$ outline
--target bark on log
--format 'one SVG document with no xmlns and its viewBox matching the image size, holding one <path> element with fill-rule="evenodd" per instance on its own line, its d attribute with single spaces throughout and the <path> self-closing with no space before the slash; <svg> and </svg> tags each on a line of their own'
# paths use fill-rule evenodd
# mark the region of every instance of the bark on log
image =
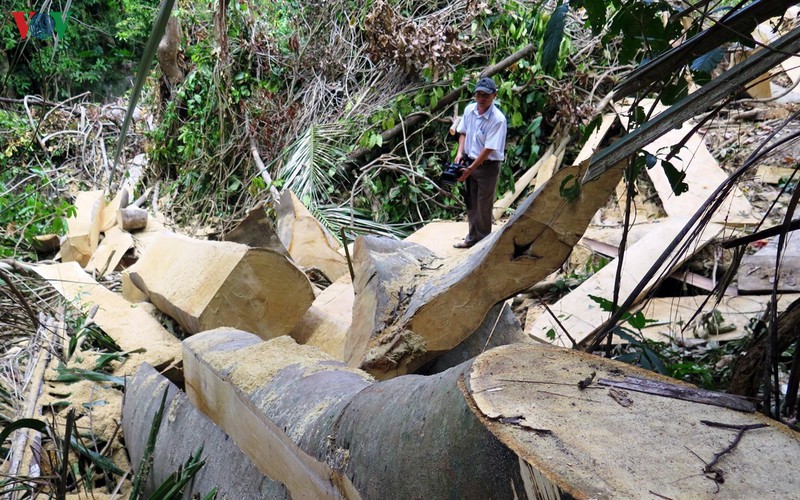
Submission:
<svg viewBox="0 0 800 500">
<path fill-rule="evenodd" d="M 163 73 L 169 83 L 170 87 L 173 87 L 183 80 L 183 72 L 180 67 L 178 60 L 178 55 L 181 37 L 179 19 L 171 15 L 168 21 L 164 35 L 159 44 L 157 51 L 157 57 Z"/>
<path fill-rule="evenodd" d="M 490 350 L 473 360 L 434 376 L 409 375 L 374 384 L 366 374 L 329 360 L 317 350 L 294 344 L 288 337 L 262 342 L 252 335 L 226 328 L 200 334 L 184 341 L 187 391 L 192 401 L 223 428 L 261 468 L 283 469 L 289 477 L 270 476 L 285 483 L 294 498 L 308 493 L 309 484 L 327 488 L 316 497 L 381 498 L 635 498 L 648 491 L 668 498 L 692 498 L 718 494 L 726 498 L 750 498 L 768 490 L 778 498 L 794 497 L 797 486 L 786 480 L 797 468 L 790 451 L 797 445 L 791 430 L 761 415 L 643 393 L 628 393 L 626 407 L 608 389 L 592 385 L 582 390 L 577 383 L 591 377 L 620 380 L 627 376 L 676 382 L 643 369 L 580 352 L 538 345 L 519 344 Z M 722 482 L 704 476 L 701 456 L 707 463 L 734 438 L 729 430 L 700 424 L 702 420 L 738 424 L 766 424 L 764 428 L 750 433 L 717 465 Z M 291 463 L 302 463 L 304 467 L 289 469 Z"/>
<path fill-rule="evenodd" d="M 264 343 L 250 334 L 228 329 L 220 329 L 191 337 L 183 344 L 187 390 L 190 399 L 231 436 L 253 460 L 264 468 L 278 469 L 284 461 L 304 463 L 304 468 L 287 469 L 288 477 L 270 476 L 285 483 L 294 498 L 312 493 L 304 489 L 315 485 L 314 498 L 379 498 L 511 498 L 524 489 L 517 457 L 495 439 L 472 412 L 458 385 L 465 370 L 452 370 L 432 377 L 410 376 L 375 385 L 366 373 L 349 368 L 328 358 L 317 349 L 297 345 L 287 336 Z M 245 423 L 242 415 L 250 411 L 256 415 L 253 423 Z"/>
<path fill-rule="evenodd" d="M 217 487 L 217 498 L 242 499 L 252 498 L 291 499 L 284 485 L 265 476 L 238 448 L 228 435 L 192 405 L 187 396 L 168 380 L 147 364 L 143 364 L 127 385 L 123 406 L 122 423 L 126 447 L 134 470 L 139 470 L 153 419 L 160 406 L 161 396 L 166 388 L 168 392 L 164 413 L 153 453 L 152 468 L 143 492 L 147 497 L 202 446 L 203 450 L 201 457 L 205 462 L 185 489 L 183 498 L 203 498 Z"/>
<path fill-rule="evenodd" d="M 148 220 L 148 213 L 146 210 L 132 206 L 131 206 L 117 210 L 117 223 L 124 231 L 132 231 L 146 228 Z"/>
<path fill-rule="evenodd" d="M 744 396 L 755 397 L 763 381 L 765 356 L 769 340 L 769 335 L 766 331 L 752 340 L 750 344 L 738 358 L 734 370 L 727 392 Z M 783 352 L 800 337 L 800 300 L 796 300 L 778 317 L 777 334 L 777 352 Z"/>
<path fill-rule="evenodd" d="M 296 264 L 306 268 L 318 268 L 332 283 L 348 271 L 346 258 L 338 252 L 340 244 L 314 217 L 292 191 L 287 191 L 281 197 L 281 202 L 276 208 L 278 219 L 278 236 Z"/>
<path fill-rule="evenodd" d="M 395 244 L 396 251 L 394 256 L 373 237 L 364 238 L 355 245 L 356 278 L 354 284 L 356 295 L 353 324 L 349 333 L 346 353 L 348 364 L 362 367 L 378 378 L 410 373 L 461 342 L 477 329 L 492 306 L 533 285 L 560 267 L 582 235 L 597 210 L 603 206 L 621 178 L 623 163 L 583 186 L 577 185 L 586 168 L 585 163 L 560 170 L 544 187 L 532 195 L 519 207 L 506 225 L 493 233 L 470 251 L 451 259 L 437 260 L 432 254 Z"/>
<path fill-rule="evenodd" d="M 166 231 L 148 245 L 142 257 L 129 274 L 133 283 L 148 295 L 150 301 L 162 311 L 177 320 L 189 334 L 221 326 L 231 326 L 252 332 L 266 339 L 285 334 L 292 329 L 312 303 L 314 295 L 310 282 L 303 272 L 284 256 L 267 249 L 253 248 L 234 243 L 197 240 Z"/>
</svg>

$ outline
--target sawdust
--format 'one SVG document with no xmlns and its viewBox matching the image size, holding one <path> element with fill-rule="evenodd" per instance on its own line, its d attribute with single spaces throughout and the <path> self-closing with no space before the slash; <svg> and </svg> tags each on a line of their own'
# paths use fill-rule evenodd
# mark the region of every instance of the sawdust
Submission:
<svg viewBox="0 0 800 500">
<path fill-rule="evenodd" d="M 270 382 L 281 369 L 298 364 L 306 375 L 327 370 L 347 371 L 371 378 L 361 370 L 347 367 L 316 347 L 299 345 L 290 336 L 284 336 L 263 342 L 235 350 L 210 352 L 202 356 L 204 360 L 215 372 L 228 372 L 229 382 L 247 395 Z M 194 345 L 195 352 L 200 352 L 199 345 Z"/>
</svg>

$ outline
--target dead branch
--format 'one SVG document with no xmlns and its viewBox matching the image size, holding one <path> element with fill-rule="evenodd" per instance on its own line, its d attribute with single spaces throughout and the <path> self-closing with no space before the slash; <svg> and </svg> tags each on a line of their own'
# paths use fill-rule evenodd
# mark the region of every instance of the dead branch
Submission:
<svg viewBox="0 0 800 500">
<path fill-rule="evenodd" d="M 717 473 L 720 472 L 715 468 L 720 459 L 725 455 L 733 451 L 733 450 L 738 444 L 746 431 L 767 427 L 767 424 L 759 424 L 735 425 L 701 420 L 701 423 L 713 427 L 739 430 L 731 444 L 721 451 L 715 454 L 711 462 L 706 465 L 703 470 L 706 473 L 714 472 Z"/>
</svg>

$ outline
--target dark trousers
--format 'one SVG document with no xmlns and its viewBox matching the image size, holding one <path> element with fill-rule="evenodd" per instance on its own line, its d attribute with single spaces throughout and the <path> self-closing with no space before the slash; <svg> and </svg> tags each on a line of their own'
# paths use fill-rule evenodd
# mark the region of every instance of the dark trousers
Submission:
<svg viewBox="0 0 800 500">
<path fill-rule="evenodd" d="M 492 226 L 492 214 L 496 188 L 499 176 L 501 161 L 486 161 L 477 167 L 467 179 L 465 189 L 465 199 L 469 229 L 465 242 L 470 245 L 476 243 L 490 234 Z"/>
</svg>

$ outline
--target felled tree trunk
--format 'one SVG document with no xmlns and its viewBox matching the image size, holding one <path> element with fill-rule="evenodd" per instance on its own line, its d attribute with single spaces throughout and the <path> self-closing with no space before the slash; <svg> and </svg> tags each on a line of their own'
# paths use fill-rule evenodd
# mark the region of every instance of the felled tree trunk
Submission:
<svg viewBox="0 0 800 500">
<path fill-rule="evenodd" d="M 134 470 L 139 470 L 144 456 L 148 436 L 155 416 L 159 409 L 163 392 L 168 390 L 164 411 L 155 446 L 152 453 L 153 461 L 144 492 L 148 497 L 174 472 L 203 446 L 201 458 L 206 462 L 195 475 L 184 491 L 184 498 L 204 498 L 217 487 L 217 498 L 243 499 L 250 498 L 289 499 L 289 495 L 284 485 L 265 477 L 229 438 L 227 434 L 192 405 L 185 394 L 148 364 L 142 365 L 127 385 L 123 409 L 122 422 L 126 445 Z"/>
<path fill-rule="evenodd" d="M 511 498 L 524 489 L 517 457 L 492 436 L 472 412 L 457 386 L 464 369 L 430 377 L 411 376 L 376 385 L 367 374 L 333 361 L 317 349 L 298 345 L 287 336 L 264 343 L 251 334 L 228 329 L 219 329 L 195 336 L 183 344 L 187 393 L 194 404 L 221 426 L 270 478 L 287 484 L 292 497 L 325 498 L 446 498 Z M 280 464 L 296 464 L 291 468 Z"/>
<path fill-rule="evenodd" d="M 586 184 L 578 184 L 586 169 L 586 163 L 558 171 L 546 185 L 519 207 L 508 223 L 462 256 L 440 261 L 431 254 L 395 243 L 380 242 L 374 237 L 364 238 L 355 244 L 354 259 L 356 263 L 354 321 L 349 334 L 346 352 L 348 363 L 363 368 L 378 378 L 409 373 L 457 345 L 475 331 L 493 305 L 533 285 L 559 268 L 566 259 L 598 209 L 602 207 L 620 180 L 624 161 Z"/>
<path fill-rule="evenodd" d="M 249 247 L 234 243 L 197 240 L 166 231 L 148 245 L 142 257 L 129 273 L 131 281 L 146 294 L 155 306 L 178 321 L 187 332 L 193 333 L 221 326 L 235 327 L 254 333 L 266 339 L 289 333 L 311 304 L 315 295 L 305 274 L 283 255 L 267 249 Z"/>
<path fill-rule="evenodd" d="M 288 336 L 263 342 L 253 335 L 229 329 L 217 329 L 183 341 L 187 393 L 196 406 L 222 427 L 267 476 L 286 485 L 292 497 L 335 498 L 633 498 L 650 491 L 658 497 L 689 498 L 718 494 L 721 498 L 751 498 L 766 490 L 777 498 L 793 497 L 797 486 L 783 478 L 793 476 L 796 467 L 791 453 L 796 439 L 790 430 L 761 415 L 649 393 L 626 391 L 598 384 L 633 377 L 667 384 L 671 379 L 624 364 L 577 351 L 539 345 L 521 344 L 496 348 L 454 368 L 433 376 L 408 375 L 376 383 L 366 374 L 329 359 L 317 349 L 296 345 Z M 754 426 L 734 448 L 729 447 L 736 433 L 713 423 Z M 703 474 L 704 466 L 722 452 L 711 473 Z M 689 385 L 678 385 L 685 394 L 693 391 Z"/>
</svg>

